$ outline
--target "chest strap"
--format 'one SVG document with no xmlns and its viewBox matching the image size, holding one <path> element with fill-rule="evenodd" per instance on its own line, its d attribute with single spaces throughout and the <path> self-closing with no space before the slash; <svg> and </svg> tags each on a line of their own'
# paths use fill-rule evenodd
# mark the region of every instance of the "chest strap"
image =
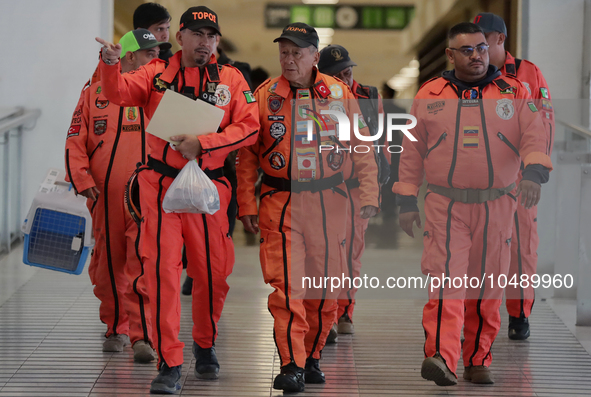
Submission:
<svg viewBox="0 0 591 397">
<path fill-rule="evenodd" d="M 296 193 L 306 191 L 317 192 L 334 188 L 340 185 L 344 182 L 344 178 L 342 172 L 340 172 L 329 177 L 316 180 L 312 180 L 308 182 L 300 182 L 277 177 L 274 177 L 267 174 L 263 174 L 262 183 L 279 191 L 290 191 Z"/>
</svg>

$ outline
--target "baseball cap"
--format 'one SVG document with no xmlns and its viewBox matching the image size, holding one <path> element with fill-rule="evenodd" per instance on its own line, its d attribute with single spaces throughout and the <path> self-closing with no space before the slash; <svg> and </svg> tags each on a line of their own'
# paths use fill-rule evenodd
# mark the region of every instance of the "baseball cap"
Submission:
<svg viewBox="0 0 591 397">
<path fill-rule="evenodd" d="M 483 29 L 484 33 L 495 32 L 499 32 L 507 35 L 507 29 L 504 20 L 499 16 L 492 13 L 479 13 L 474 19 L 473 23 L 477 25 Z"/>
<path fill-rule="evenodd" d="M 127 52 L 134 52 L 140 50 L 150 49 L 159 46 L 161 51 L 170 49 L 172 45 L 167 42 L 158 42 L 153 34 L 149 30 L 140 28 L 126 33 L 120 40 L 119 43 L 122 47 L 120 58 L 123 58 Z"/>
<path fill-rule="evenodd" d="M 191 30 L 196 30 L 203 27 L 210 27 L 214 29 L 221 35 L 221 31 L 218 22 L 218 18 L 217 14 L 207 7 L 204 6 L 190 7 L 181 17 L 180 22 L 180 31 L 187 28 Z"/>
<path fill-rule="evenodd" d="M 317 48 L 319 44 L 319 38 L 316 30 L 312 27 L 304 23 L 297 22 L 288 25 L 284 28 L 280 37 L 276 38 L 273 42 L 277 42 L 282 39 L 290 40 L 299 47 L 304 48 L 308 47 L 312 45 Z"/>
<path fill-rule="evenodd" d="M 318 64 L 318 68 L 321 73 L 332 75 L 336 74 L 350 66 L 358 66 L 350 59 L 348 51 L 343 47 L 339 45 L 329 45 L 320 52 L 320 56 Z"/>
</svg>

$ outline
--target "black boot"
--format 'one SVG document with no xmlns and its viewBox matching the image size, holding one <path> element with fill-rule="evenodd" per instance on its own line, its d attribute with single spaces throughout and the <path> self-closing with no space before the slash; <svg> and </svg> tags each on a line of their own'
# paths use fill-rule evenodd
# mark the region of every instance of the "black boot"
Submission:
<svg viewBox="0 0 591 397">
<path fill-rule="evenodd" d="M 528 318 L 524 317 L 517 317 L 509 316 L 508 337 L 513 340 L 525 340 L 530 336 L 530 332 Z"/>
<path fill-rule="evenodd" d="M 312 384 L 318 384 L 325 383 L 325 377 L 324 373 L 320 369 L 319 364 L 319 360 L 312 357 L 310 357 L 306 360 L 305 369 L 305 382 Z"/>
<path fill-rule="evenodd" d="M 154 379 L 151 384 L 150 391 L 151 394 L 174 394 L 181 389 L 180 379 L 181 375 L 182 365 L 176 366 L 171 368 L 164 362 L 163 362 L 160 369 L 158 375 Z"/>
<path fill-rule="evenodd" d="M 198 344 L 194 342 L 193 345 L 193 354 L 196 359 L 195 369 L 194 373 L 197 378 L 202 379 L 213 380 L 218 379 L 219 375 L 219 365 L 216 354 L 214 346 L 207 348 L 201 348 Z"/>
<path fill-rule="evenodd" d="M 188 296 L 192 295 L 193 281 L 193 280 L 191 277 L 187 276 L 185 281 L 182 287 L 181 293 L 184 295 Z"/>
<path fill-rule="evenodd" d="M 274 381 L 273 388 L 275 389 L 282 390 L 285 392 L 303 392 L 305 388 L 305 384 L 304 369 L 297 367 L 295 363 L 291 363 L 281 367 L 281 373 L 276 376 Z"/>
</svg>

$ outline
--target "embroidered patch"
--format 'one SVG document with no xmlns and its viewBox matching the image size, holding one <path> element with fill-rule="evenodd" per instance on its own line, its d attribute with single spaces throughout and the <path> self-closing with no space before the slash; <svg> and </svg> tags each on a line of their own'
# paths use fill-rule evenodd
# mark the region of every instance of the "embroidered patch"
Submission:
<svg viewBox="0 0 591 397">
<path fill-rule="evenodd" d="M 257 101 L 256 100 L 254 96 L 250 90 L 248 91 L 243 91 L 243 93 L 245 97 L 247 104 L 253 103 Z"/>
<path fill-rule="evenodd" d="M 100 100 L 97 98 L 96 97 L 95 104 L 98 109 L 104 109 L 109 106 L 109 101 L 107 100 Z"/>
<path fill-rule="evenodd" d="M 508 120 L 512 118 L 514 114 L 514 108 L 512 100 L 508 99 L 504 98 L 506 99 L 501 99 L 497 101 L 496 112 L 499 117 L 504 120 Z"/>
<path fill-rule="evenodd" d="M 285 158 L 283 154 L 279 152 L 272 152 L 269 157 L 269 162 L 271 167 L 276 170 L 279 170 L 285 167 L 286 163 L 286 162 Z"/>
<path fill-rule="evenodd" d="M 343 91 L 342 87 L 338 84 L 333 84 L 329 86 L 329 87 L 331 94 L 330 96 L 335 99 L 339 99 L 343 97 Z"/>
<path fill-rule="evenodd" d="M 274 114 L 278 113 L 281 109 L 283 105 L 285 99 L 279 96 L 273 95 L 268 97 L 268 107 L 270 111 Z"/>
<path fill-rule="evenodd" d="M 138 108 L 136 107 L 126 107 L 124 111 L 124 112 L 126 116 L 126 120 L 129 122 L 133 122 L 137 120 L 138 116 Z"/>
<path fill-rule="evenodd" d="M 74 136 L 78 136 L 80 131 L 81 127 L 80 125 L 73 125 L 68 129 L 67 138 L 69 138 Z"/>
<path fill-rule="evenodd" d="M 532 112 L 537 112 L 538 110 L 533 102 L 527 102 L 527 104 L 529 108 Z"/>
<path fill-rule="evenodd" d="M 101 135 L 105 133 L 107 129 L 107 121 L 106 119 L 103 119 L 99 120 L 95 120 L 94 123 L 94 133 L 97 135 Z"/>
<path fill-rule="evenodd" d="M 437 101 L 426 105 L 428 106 L 427 107 L 427 110 L 429 114 L 433 114 L 435 115 L 441 111 L 442 111 L 445 105 L 445 101 Z"/>
<path fill-rule="evenodd" d="M 548 99 L 549 99 L 549 92 L 547 88 L 543 87 L 541 87 L 540 90 L 540 92 L 543 98 Z"/>
<path fill-rule="evenodd" d="M 463 148 L 479 148 L 479 126 L 467 126 L 463 128 Z"/>
<path fill-rule="evenodd" d="M 286 132 L 286 128 L 284 124 L 280 122 L 275 122 L 270 126 L 269 131 L 272 138 L 277 139 L 283 136 Z"/>
<path fill-rule="evenodd" d="M 219 107 L 225 106 L 229 104 L 231 99 L 231 95 L 229 90 L 229 86 L 225 85 L 218 85 L 215 92 L 216 102 L 217 106 L 221 106 Z"/>
</svg>

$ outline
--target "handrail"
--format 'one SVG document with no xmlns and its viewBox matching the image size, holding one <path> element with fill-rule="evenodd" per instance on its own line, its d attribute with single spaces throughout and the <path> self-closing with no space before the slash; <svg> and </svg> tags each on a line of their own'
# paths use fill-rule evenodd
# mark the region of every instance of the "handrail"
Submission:
<svg viewBox="0 0 591 397">
<path fill-rule="evenodd" d="M 29 109 L 24 111 L 21 115 L 14 117 L 8 118 L 4 121 L 0 123 L 0 135 L 3 134 L 20 126 L 24 126 L 25 123 L 36 120 L 41 114 L 41 110 L 37 109 Z"/>
<path fill-rule="evenodd" d="M 559 120 L 557 120 L 557 122 L 571 129 L 576 133 L 585 137 L 591 139 L 591 130 L 588 129 L 581 126 L 579 126 Z"/>
</svg>

